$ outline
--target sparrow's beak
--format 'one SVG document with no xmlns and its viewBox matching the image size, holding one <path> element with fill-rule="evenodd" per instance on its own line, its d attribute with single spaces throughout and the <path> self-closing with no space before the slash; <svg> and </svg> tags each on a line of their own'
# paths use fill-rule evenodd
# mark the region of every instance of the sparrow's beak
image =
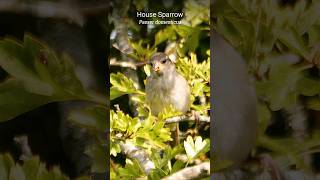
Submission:
<svg viewBox="0 0 320 180">
<path fill-rule="evenodd" d="M 153 67 L 153 70 L 158 73 L 160 70 L 160 64 L 159 63 L 155 63 Z"/>
</svg>

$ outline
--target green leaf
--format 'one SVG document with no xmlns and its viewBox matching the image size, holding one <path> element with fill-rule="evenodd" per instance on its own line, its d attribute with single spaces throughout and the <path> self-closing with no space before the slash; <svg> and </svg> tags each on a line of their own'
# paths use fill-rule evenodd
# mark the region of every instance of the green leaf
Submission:
<svg viewBox="0 0 320 180">
<path fill-rule="evenodd" d="M 145 61 L 149 59 L 156 51 L 157 53 L 157 48 L 154 46 L 150 47 L 150 46 L 148 43 L 145 48 L 144 44 L 146 44 L 141 40 L 137 42 L 129 41 L 129 42 L 131 46 L 135 53 L 129 54 L 129 58 L 130 57 L 138 61 Z"/>
<path fill-rule="evenodd" d="M 174 164 L 172 168 L 171 174 L 172 173 L 174 173 L 180 170 L 185 167 L 185 163 L 183 161 L 179 160 L 177 160 Z"/>
<path fill-rule="evenodd" d="M 313 46 L 317 44 L 320 40 L 320 25 L 316 25 L 312 26 L 308 31 L 308 33 L 309 39 L 308 37 L 309 42 L 309 46 Z"/>
<path fill-rule="evenodd" d="M 46 164 L 41 163 L 38 156 L 33 156 L 29 159 L 25 160 L 22 164 L 15 163 L 11 156 L 8 154 L 0 154 L 0 169 L 1 175 L 0 173 L 1 180 L 3 179 L 18 180 L 24 179 L 28 180 L 39 179 L 39 180 L 46 179 L 44 180 L 51 179 L 67 180 L 70 178 L 68 178 L 64 175 L 63 175 L 58 167 L 54 166 L 48 170 L 47 169 L 45 165 Z"/>
<path fill-rule="evenodd" d="M 40 163 L 40 160 L 38 156 L 36 156 L 24 162 L 24 163 L 22 167 L 25 173 L 26 179 L 36 179 Z"/>
<path fill-rule="evenodd" d="M 299 80 L 297 83 L 297 91 L 301 94 L 307 96 L 314 96 L 318 94 L 320 94 L 320 80 L 312 77 L 311 76 L 303 75 Z"/>
<path fill-rule="evenodd" d="M 120 91 L 115 87 L 111 87 L 110 90 L 110 100 L 113 100 L 117 98 L 126 94 L 128 94 L 126 92 L 122 92 Z"/>
<path fill-rule="evenodd" d="M 25 35 L 23 45 L 10 39 L 5 39 L 0 42 L 0 64 L 9 74 L 23 82 L 25 89 L 32 93 L 42 95 L 50 96 L 54 94 L 63 96 L 67 95 L 74 96 L 84 96 L 85 94 L 82 84 L 75 74 L 74 67 L 69 57 L 65 54 L 61 56 L 56 54 L 55 52 L 28 35 Z"/>
<path fill-rule="evenodd" d="M 9 179 L 12 180 L 26 180 L 26 178 L 22 168 L 20 165 L 16 165 L 16 166 L 11 167 Z"/>
<path fill-rule="evenodd" d="M 113 155 L 114 157 L 118 156 L 116 155 L 121 152 L 121 149 L 119 143 L 115 142 L 112 138 L 110 141 L 110 155 Z"/>
<path fill-rule="evenodd" d="M 8 179 L 9 173 L 10 173 L 10 169 L 11 165 L 8 165 L 7 158 L 4 157 L 4 155 L 0 155 L 0 179 Z"/>
<path fill-rule="evenodd" d="M 160 120 L 164 120 L 168 118 L 181 115 L 182 113 L 175 109 L 173 105 L 170 105 L 166 107 L 158 114 L 158 119 Z"/>
<path fill-rule="evenodd" d="M 196 79 L 195 78 L 194 83 L 192 90 L 192 94 L 195 96 L 199 96 L 203 95 L 205 89 L 206 83 L 204 82 L 200 79 Z"/>
<path fill-rule="evenodd" d="M 266 104 L 259 103 L 257 107 L 258 114 L 259 126 L 259 132 L 260 134 L 264 134 L 270 122 L 271 118 L 271 113 Z"/>
<path fill-rule="evenodd" d="M 50 49 L 42 50 L 42 61 L 47 61 L 44 63 L 39 60 L 35 62 L 36 67 L 39 75 L 43 81 L 48 82 L 54 87 L 56 93 L 62 96 L 66 96 L 76 97 L 82 99 L 88 98 L 83 86 L 81 82 L 78 78 L 76 74 L 74 69 L 74 65 L 70 57 L 66 54 L 58 55 Z"/>
<path fill-rule="evenodd" d="M 164 122 L 160 120 L 156 120 L 153 116 L 149 116 L 146 120 L 141 123 L 141 128 L 136 132 L 136 136 L 145 140 L 150 144 L 154 146 L 156 147 L 154 148 L 159 148 L 164 149 L 167 145 L 164 143 L 172 140 L 170 134 L 170 129 L 164 127 Z"/>
<path fill-rule="evenodd" d="M 271 110 L 275 111 L 279 110 L 284 107 L 288 107 L 296 103 L 297 99 L 299 95 L 310 96 L 314 96 L 320 93 L 320 81 L 317 79 L 310 76 L 297 66 L 292 65 L 292 62 L 287 62 L 283 60 L 282 62 L 273 62 L 270 69 L 269 74 L 269 78 L 267 81 L 263 81 L 257 82 L 257 90 L 258 94 L 267 98 L 270 104 Z"/>
<path fill-rule="evenodd" d="M 16 79 L 9 79 L 4 82 L 0 83 L 0 122 L 9 120 L 14 118 L 21 114 L 34 109 L 42 105 L 52 102 L 59 101 L 68 100 L 68 98 L 64 98 L 52 96 L 53 97 L 44 96 L 28 92 L 20 81 Z"/>
<path fill-rule="evenodd" d="M 154 162 L 156 168 L 165 169 L 169 169 L 168 164 L 169 163 L 170 163 L 172 159 L 174 159 L 176 155 L 181 153 L 185 150 L 184 149 L 181 144 L 179 144 L 173 148 L 169 147 L 165 148 L 163 153 L 161 157 L 158 149 L 153 150 L 151 154 L 152 161 Z"/>
<path fill-rule="evenodd" d="M 208 24 L 209 24 L 210 10 L 208 7 L 210 4 L 209 0 L 200 2 L 192 0 L 188 0 L 184 2 L 185 6 L 185 17 L 184 19 L 189 22 L 190 22 L 191 26 L 195 27 L 196 26 L 204 22 Z"/>
<path fill-rule="evenodd" d="M 228 20 L 222 16 L 220 18 L 220 15 L 217 19 L 217 31 L 222 34 L 223 34 L 226 39 L 230 42 L 232 46 L 236 48 L 236 49 L 240 47 L 242 40 L 240 33 L 232 23 Z"/>
<path fill-rule="evenodd" d="M 241 39 L 239 46 L 236 47 L 246 59 L 247 59 L 251 58 L 252 54 L 253 51 L 256 45 L 255 44 L 257 40 L 256 41 L 256 37 L 253 36 L 256 34 L 255 29 L 252 23 L 242 19 L 236 18 L 226 18 L 234 27 L 239 33 L 239 35 Z M 259 28 L 257 27 L 255 28 L 257 29 Z"/>
<path fill-rule="evenodd" d="M 148 64 L 143 67 L 143 68 L 146 75 L 149 76 L 151 75 L 151 65 Z"/>
<path fill-rule="evenodd" d="M 188 83 L 192 85 L 197 81 L 202 81 L 208 83 L 210 82 L 210 58 L 209 56 L 207 60 L 202 61 L 202 63 L 198 63 L 197 55 L 194 53 L 190 53 L 190 57 L 179 58 L 179 59 L 176 64 L 178 71 L 190 82 Z M 206 92 L 209 92 L 207 88 Z M 209 86 L 205 86 L 208 87 L 209 89 Z"/>
<path fill-rule="evenodd" d="M 272 138 L 265 135 L 260 135 L 258 138 L 258 146 L 265 148 L 273 152 L 278 156 L 283 156 L 290 159 L 289 160 L 292 162 L 286 164 L 287 166 L 288 167 L 294 165 L 298 166 L 298 168 L 308 169 L 309 167 L 304 162 L 302 156 L 304 154 L 311 149 L 315 147 L 319 147 L 319 134 L 315 134 L 318 132 L 316 132 L 311 139 L 306 140 L 302 142 L 298 142 L 294 139 L 289 137 L 281 138 Z"/>
<path fill-rule="evenodd" d="M 60 169 L 54 166 L 52 169 L 53 170 L 48 171 L 45 166 L 45 165 L 41 163 L 39 166 L 38 173 L 37 172 L 37 177 L 36 179 L 53 180 L 55 179 L 64 180 L 68 180 L 70 179 L 66 177 L 66 176 L 61 173 Z"/>
<path fill-rule="evenodd" d="M 157 32 L 155 36 L 155 46 L 156 46 L 161 43 L 169 39 L 174 39 L 176 38 L 176 34 L 172 26 L 169 26 Z"/>
<path fill-rule="evenodd" d="M 300 35 L 304 34 L 305 32 L 309 30 L 312 25 L 316 23 L 320 16 L 320 12 L 319 10 L 320 6 L 320 2 L 318 1 L 313 1 L 308 8 L 308 9 L 303 12 L 299 17 L 297 21 L 297 28 Z M 303 2 L 302 0 L 301 2 Z M 313 18 L 310 18 L 311 17 Z"/>
<path fill-rule="evenodd" d="M 283 43 L 292 51 L 300 55 L 306 59 L 309 59 L 309 55 L 310 51 L 303 39 L 299 34 L 296 29 L 292 28 L 287 29 L 289 30 L 284 30 L 282 29 L 277 32 L 279 35 L 279 40 Z"/>
<path fill-rule="evenodd" d="M 307 106 L 308 108 L 313 110 L 320 111 L 320 97 L 318 96 L 316 97 L 315 97 L 307 99 Z"/>
<path fill-rule="evenodd" d="M 179 52 L 181 56 L 183 56 L 189 52 L 194 52 L 198 46 L 201 30 L 200 28 L 186 26 L 180 25 L 178 26 L 173 26 L 176 33 L 184 39 L 184 41 L 182 41 L 179 47 L 178 52 Z"/>
<path fill-rule="evenodd" d="M 140 165 L 139 164 L 137 160 L 132 160 L 126 159 L 126 164 L 124 168 L 119 168 L 119 172 L 120 176 L 124 179 L 135 179 L 140 177 L 144 177 L 145 175 L 144 171 Z"/>
<path fill-rule="evenodd" d="M 128 94 L 136 93 L 143 94 L 142 92 L 138 91 L 134 85 L 133 81 L 127 77 L 123 74 L 119 72 L 117 74 L 111 73 L 110 76 L 110 82 L 113 86 L 110 89 L 110 99 L 112 100 L 118 97 L 123 95 Z"/>
<path fill-rule="evenodd" d="M 35 44 L 30 43 L 31 40 L 30 37 L 25 37 L 25 41 L 30 42 L 25 44 L 30 45 L 26 47 L 17 43 L 13 40 L 7 39 L 0 41 L 0 64 L 4 70 L 5 70 L 10 74 L 14 76 L 19 79 L 21 79 L 26 89 L 33 93 L 49 96 L 52 95 L 53 91 L 52 87 L 47 83 L 42 81 L 38 76 L 34 66 L 34 62 L 36 57 L 34 51 L 40 51 L 40 47 Z"/>
<path fill-rule="evenodd" d="M 14 118 L 19 115 L 26 112 L 48 103 L 53 102 L 69 100 L 92 100 L 86 93 L 80 81 L 75 74 L 73 65 L 70 59 L 65 55 L 60 56 L 53 51 L 30 36 L 29 35 L 25 35 L 23 44 L 10 39 L 5 39 L 0 41 L 0 65 L 5 71 L 9 73 L 10 77 L 0 84 L 0 122 Z"/>
<path fill-rule="evenodd" d="M 141 125 L 138 118 L 132 118 L 127 114 L 125 114 L 121 111 L 114 112 L 112 109 L 110 112 L 110 125 L 111 131 L 120 131 L 130 133 L 136 133 L 136 132 Z"/>
<path fill-rule="evenodd" d="M 249 6 L 248 8 L 249 2 L 246 0 L 227 0 L 227 3 L 238 13 L 242 16 L 246 15 L 247 13 L 248 15 Z"/>
<path fill-rule="evenodd" d="M 136 7 L 137 11 L 143 11 L 144 7 L 146 7 L 148 3 L 148 1 L 146 0 L 134 0 L 133 2 Z"/>
<path fill-rule="evenodd" d="M 277 38 L 273 24 L 274 23 L 270 24 L 272 25 L 260 24 L 259 29 L 260 27 L 260 31 L 258 34 L 258 41 L 259 39 L 257 50 L 259 52 L 264 53 L 266 54 L 271 52 L 276 42 Z"/>
<path fill-rule="evenodd" d="M 152 169 L 148 176 L 148 180 L 158 180 L 167 175 L 162 169 L 156 168 L 154 169 Z"/>
<path fill-rule="evenodd" d="M 284 107 L 287 107 L 291 105 L 296 103 L 296 99 L 298 94 L 296 91 L 296 83 L 298 82 L 299 78 L 299 70 L 293 67 L 288 63 L 280 63 L 273 66 L 272 67 L 270 71 L 270 77 L 268 81 L 264 82 L 257 82 L 257 90 L 258 94 L 262 95 L 267 97 L 270 103 L 270 106 L 271 110 L 275 111 L 280 109 Z"/>
</svg>

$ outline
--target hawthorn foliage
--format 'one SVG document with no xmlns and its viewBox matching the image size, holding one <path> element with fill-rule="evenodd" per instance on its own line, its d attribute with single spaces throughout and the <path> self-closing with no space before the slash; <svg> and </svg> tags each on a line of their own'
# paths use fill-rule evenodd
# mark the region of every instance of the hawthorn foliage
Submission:
<svg viewBox="0 0 320 180">
<path fill-rule="evenodd" d="M 106 98 L 95 92 L 85 89 L 75 73 L 73 61 L 67 54 L 60 54 L 27 33 L 21 42 L 11 38 L 5 38 L 0 41 L 0 66 L 9 74 L 8 78 L 0 83 L 0 122 L 8 121 L 22 114 L 35 109 L 43 105 L 54 102 L 61 102 L 79 100 L 93 103 L 83 110 L 75 110 L 70 113 L 68 119 L 75 124 L 79 128 L 85 128 L 94 139 L 94 142 L 86 147 L 86 153 L 92 160 L 91 173 L 106 172 L 107 162 L 107 156 L 105 153 L 107 150 L 105 135 L 107 127 L 107 115 Z M 0 169 L 1 179 L 70 179 L 62 174 L 58 167 L 54 167 L 48 170 L 44 162 L 40 162 L 39 157 L 34 156 L 21 162 L 14 162 L 10 154 L 2 154 L 0 157 Z M 89 179 L 89 177 L 79 177 L 79 179 Z"/>
<path fill-rule="evenodd" d="M 259 101 L 258 106 L 259 131 L 256 145 L 253 156 L 265 153 L 270 154 L 283 169 L 310 171 L 319 169 L 318 165 L 311 163 L 318 161 L 319 143 L 319 126 L 314 126 L 319 119 L 320 101 L 319 51 L 320 19 L 319 9 L 320 1 L 276 1 L 268 0 L 264 1 L 230 0 L 226 1 L 218 0 L 212 8 L 213 28 L 225 38 L 243 56 L 247 63 L 248 70 L 256 82 L 256 89 Z"/>
</svg>

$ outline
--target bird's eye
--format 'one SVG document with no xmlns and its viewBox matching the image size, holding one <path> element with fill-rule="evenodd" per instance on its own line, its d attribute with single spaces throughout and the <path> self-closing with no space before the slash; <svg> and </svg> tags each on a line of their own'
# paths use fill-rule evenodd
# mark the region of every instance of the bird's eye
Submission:
<svg viewBox="0 0 320 180">
<path fill-rule="evenodd" d="M 164 59 L 160 61 L 161 63 L 162 64 L 166 63 L 167 59 Z"/>
</svg>

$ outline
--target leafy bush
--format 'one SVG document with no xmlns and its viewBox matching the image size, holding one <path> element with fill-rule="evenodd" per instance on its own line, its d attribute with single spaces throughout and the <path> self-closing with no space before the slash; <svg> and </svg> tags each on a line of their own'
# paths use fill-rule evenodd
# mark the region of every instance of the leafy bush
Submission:
<svg viewBox="0 0 320 180">
<path fill-rule="evenodd" d="M 254 156 L 259 156 L 259 154 L 268 153 L 278 161 L 282 168 L 301 170 L 301 169 L 308 170 L 319 169 L 314 164 L 307 160 L 306 155 L 313 159 L 312 155 L 317 155 L 319 144 L 319 128 L 311 126 L 310 117 L 314 122 L 318 119 L 313 115 L 319 111 L 320 80 L 319 73 L 319 19 L 320 15 L 318 10 L 320 5 L 318 1 L 295 1 L 290 4 L 281 5 L 276 1 L 269 0 L 263 1 L 237 1 L 229 0 L 227 1 L 217 1 L 213 7 L 214 29 L 221 34 L 240 52 L 247 62 L 249 71 L 256 80 L 256 88 L 259 100 L 258 108 L 259 122 L 259 134 Z M 279 127 L 279 123 L 285 124 Z M 310 161 L 317 161 L 316 158 Z"/>
<path fill-rule="evenodd" d="M 93 159 L 92 172 L 106 172 L 107 162 L 105 133 L 107 128 L 107 115 L 106 98 L 94 92 L 90 92 L 84 88 L 81 82 L 77 77 L 74 70 L 74 66 L 69 56 L 65 54 L 58 54 L 46 45 L 27 34 L 24 37 L 23 42 L 7 38 L 0 41 L 0 66 L 9 74 L 9 78 L 0 83 L 0 122 L 8 121 L 26 112 L 37 108 L 40 106 L 53 102 L 59 102 L 77 100 L 92 102 L 94 104 L 79 112 L 74 110 L 70 115 L 69 119 L 80 127 L 87 128 L 95 139 L 95 143 L 87 147 L 86 153 Z M 66 176 L 62 175 L 59 169 L 55 167 L 50 171 L 46 170 L 45 165 L 39 161 L 39 158 L 33 157 L 23 162 L 23 165 L 15 164 L 10 155 L 1 155 L 0 174 L 3 178 L 0 179 L 8 179 L 4 177 L 7 177 L 19 179 L 24 177 L 28 179 L 68 179 Z"/>
</svg>

